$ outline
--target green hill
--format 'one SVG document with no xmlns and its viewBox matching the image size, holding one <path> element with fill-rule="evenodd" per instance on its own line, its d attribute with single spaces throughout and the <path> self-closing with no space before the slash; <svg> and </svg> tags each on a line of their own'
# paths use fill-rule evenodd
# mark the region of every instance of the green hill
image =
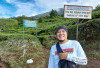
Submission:
<svg viewBox="0 0 100 68">
<path fill-rule="evenodd" d="M 22 16 L 10 19 L 0 19 L 0 51 L 1 51 L 0 55 L 0 59 L 5 62 L 7 62 L 8 66 L 11 68 L 25 68 L 29 66 L 35 67 L 34 66 L 36 63 L 37 67 L 38 68 L 46 68 L 48 59 L 49 54 L 49 50 L 51 47 L 53 45 L 57 43 L 57 40 L 55 35 L 55 31 L 58 26 L 62 25 L 66 25 L 68 29 L 68 39 L 76 40 L 76 27 L 77 19 L 70 19 L 64 18 L 61 16 L 57 15 L 55 16 L 51 16 L 53 17 L 48 16 L 44 16 L 39 18 L 40 19 L 33 19 L 32 17 L 28 17 Z M 98 7 L 92 12 L 92 19 L 90 20 L 80 19 L 79 22 L 81 22 L 77 25 L 79 25 L 79 37 L 78 39 L 79 41 L 82 45 L 84 49 L 85 50 L 88 57 L 93 57 L 97 59 L 100 59 L 100 52 L 99 54 L 100 48 L 100 29 L 100 6 L 96 6 Z M 27 50 L 24 59 L 22 56 L 23 46 L 22 48 L 23 42 L 23 19 L 30 20 L 36 20 L 37 22 L 38 28 L 33 28 L 25 27 L 25 45 L 27 45 L 26 50 Z M 26 64 L 26 60 L 31 58 L 34 59 L 35 63 L 34 65 L 34 62 L 31 66 L 31 64 Z M 37 31 L 38 45 L 36 42 L 36 33 Z M 4 57 L 1 56 L 3 55 Z M 38 64 L 39 62 L 39 66 Z"/>
<path fill-rule="evenodd" d="M 76 39 L 76 27 L 77 19 L 70 19 L 64 18 L 61 16 L 56 16 L 52 17 L 46 16 L 42 16 L 44 17 L 39 17 L 41 18 L 37 19 L 37 23 L 38 27 L 37 29 L 33 28 L 31 28 L 25 27 L 25 38 L 26 40 L 31 39 L 35 39 L 36 33 L 37 32 L 38 37 L 38 41 L 42 43 L 41 44 L 47 47 L 48 48 L 49 46 L 49 48 L 54 44 L 55 44 L 57 40 L 56 41 L 55 35 L 55 31 L 58 26 L 62 25 L 66 25 L 68 29 L 68 38 L 70 39 L 74 39 L 72 40 Z M 19 17 L 11 19 L 0 19 L 0 40 L 15 39 L 22 39 L 23 37 L 23 19 L 31 20 L 35 20 L 30 17 L 21 16 L 23 17 Z M 92 14 L 92 18 L 94 19 L 90 20 L 84 20 L 80 19 L 79 22 L 80 20 L 79 27 L 79 40 L 83 40 L 87 41 L 90 40 L 90 41 L 94 40 L 98 40 L 100 37 L 100 35 L 98 35 L 98 32 L 100 32 L 99 29 L 100 29 L 99 24 L 100 26 L 100 17 L 99 17 L 100 12 L 99 8 L 98 10 L 94 9 L 96 10 L 93 10 Z"/>
</svg>

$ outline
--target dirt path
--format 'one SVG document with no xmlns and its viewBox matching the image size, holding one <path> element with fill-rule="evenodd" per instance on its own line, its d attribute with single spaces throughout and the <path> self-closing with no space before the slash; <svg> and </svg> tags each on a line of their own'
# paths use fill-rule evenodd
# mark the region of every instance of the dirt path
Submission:
<svg viewBox="0 0 100 68">
<path fill-rule="evenodd" d="M 100 60 L 98 59 L 92 58 L 94 57 L 89 57 L 88 60 L 88 65 L 87 65 L 83 68 L 100 68 Z"/>
<path fill-rule="evenodd" d="M 93 57 L 88 57 L 88 64 L 85 66 L 81 66 L 78 68 L 100 68 L 100 59 L 96 59 Z M 45 50 L 46 54 L 45 52 L 46 56 L 46 63 L 47 63 L 45 68 L 49 67 L 48 66 L 49 53 L 49 51 L 50 50 L 46 49 Z"/>
<path fill-rule="evenodd" d="M 96 59 L 93 57 L 88 57 L 88 65 L 79 67 L 80 68 L 100 68 L 100 59 Z M 48 68 L 48 63 L 50 51 L 49 49 L 45 49 L 44 47 L 44 50 L 45 56 L 44 56 L 46 64 L 45 64 L 43 68 Z M 8 63 L 3 61 L 0 59 L 0 68 L 10 68 L 9 64 Z M 39 64 L 33 64 L 35 63 L 31 64 L 30 65 L 25 67 L 26 68 L 35 68 L 33 67 Z M 38 61 L 38 60 L 37 59 L 37 61 Z"/>
<path fill-rule="evenodd" d="M 45 50 L 44 48 L 45 54 L 46 58 L 45 56 L 46 61 L 47 65 L 46 63 L 45 68 L 48 68 L 48 64 L 49 58 L 50 50 L 49 50 L 45 48 Z"/>
<path fill-rule="evenodd" d="M 10 68 L 8 63 L 1 61 L 1 58 L 0 60 L 0 68 Z"/>
</svg>

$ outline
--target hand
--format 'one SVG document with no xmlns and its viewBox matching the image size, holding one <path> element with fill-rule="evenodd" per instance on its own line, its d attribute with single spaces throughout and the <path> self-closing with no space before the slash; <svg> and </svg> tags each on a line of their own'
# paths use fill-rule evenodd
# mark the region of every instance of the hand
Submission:
<svg viewBox="0 0 100 68">
<path fill-rule="evenodd" d="M 68 52 L 62 52 L 64 53 L 59 53 L 59 57 L 61 59 L 59 60 L 66 59 L 68 55 Z"/>
</svg>

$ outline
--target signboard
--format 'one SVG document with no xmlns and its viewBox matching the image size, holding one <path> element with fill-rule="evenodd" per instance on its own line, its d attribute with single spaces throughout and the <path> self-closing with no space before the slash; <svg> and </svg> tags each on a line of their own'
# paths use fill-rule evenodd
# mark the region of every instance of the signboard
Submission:
<svg viewBox="0 0 100 68">
<path fill-rule="evenodd" d="M 64 18 L 72 18 L 85 19 L 91 19 L 92 17 L 92 6 L 83 6 L 69 5 L 64 5 Z"/>
<path fill-rule="evenodd" d="M 23 58 L 26 52 L 26 48 L 25 50 L 26 45 L 24 45 L 24 27 L 33 27 L 37 28 L 37 26 L 36 21 L 23 20 L 23 46 L 21 47 L 25 48 L 23 50 Z M 36 42 L 37 40 L 37 29 L 36 31 Z"/>
<path fill-rule="evenodd" d="M 24 20 L 24 27 L 37 27 L 36 22 L 37 21 L 32 21 Z"/>
</svg>

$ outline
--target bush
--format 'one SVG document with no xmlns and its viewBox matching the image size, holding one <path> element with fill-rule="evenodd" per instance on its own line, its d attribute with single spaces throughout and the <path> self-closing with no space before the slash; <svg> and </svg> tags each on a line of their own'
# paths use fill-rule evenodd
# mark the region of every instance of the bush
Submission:
<svg viewBox="0 0 100 68">
<path fill-rule="evenodd" d="M 8 38 L 9 37 L 0 35 L 0 41 L 7 40 Z"/>
<path fill-rule="evenodd" d="M 89 56 L 91 56 L 95 58 L 100 59 L 100 52 L 95 51 L 91 51 L 89 54 Z"/>
<path fill-rule="evenodd" d="M 92 17 L 93 19 L 100 18 L 100 10 L 92 12 Z"/>
</svg>

